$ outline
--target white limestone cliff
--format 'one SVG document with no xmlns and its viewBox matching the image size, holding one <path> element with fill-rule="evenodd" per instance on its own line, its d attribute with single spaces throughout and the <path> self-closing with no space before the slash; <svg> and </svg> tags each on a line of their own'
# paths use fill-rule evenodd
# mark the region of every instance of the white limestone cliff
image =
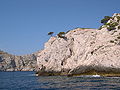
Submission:
<svg viewBox="0 0 120 90">
<path fill-rule="evenodd" d="M 106 29 L 105 28 L 100 30 L 94 29 L 84 29 L 78 28 L 73 30 L 72 30 L 65 34 L 65 38 L 53 37 L 50 38 L 48 42 L 45 43 L 45 45 L 44 50 L 43 50 L 39 53 L 38 54 L 37 61 L 38 71 L 51 72 L 57 72 L 71 74 L 78 74 L 93 70 L 97 72 L 120 72 L 120 29 L 117 28 L 117 29 L 109 31 Z M 119 27 L 120 25 L 120 23 L 119 23 L 117 27 Z"/>
</svg>

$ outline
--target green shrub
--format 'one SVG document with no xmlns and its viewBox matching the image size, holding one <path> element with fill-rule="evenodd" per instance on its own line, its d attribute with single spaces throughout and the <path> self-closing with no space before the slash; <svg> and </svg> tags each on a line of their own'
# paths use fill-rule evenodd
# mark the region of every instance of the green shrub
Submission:
<svg viewBox="0 0 120 90">
<path fill-rule="evenodd" d="M 109 16 L 105 16 L 104 19 L 101 20 L 101 23 L 106 24 L 108 21 L 109 20 L 112 18 Z"/>
<path fill-rule="evenodd" d="M 54 32 L 50 32 L 47 34 L 52 36 Z"/>
<path fill-rule="evenodd" d="M 119 20 L 120 20 L 120 16 L 115 17 Z"/>
<path fill-rule="evenodd" d="M 111 27 L 107 27 L 108 31 L 110 31 L 116 29 L 115 27 L 109 26 Z"/>
<path fill-rule="evenodd" d="M 58 32 L 60 33 L 56 35 L 61 38 L 65 38 L 65 32 Z"/>
<path fill-rule="evenodd" d="M 104 24 L 110 26 L 106 28 L 110 31 L 116 29 L 115 26 L 119 25 L 118 24 L 117 22 L 112 22 L 114 23 L 108 23 Z"/>
<path fill-rule="evenodd" d="M 107 23 L 104 25 L 106 25 L 110 26 L 111 24 L 112 23 Z"/>
<path fill-rule="evenodd" d="M 117 22 L 111 22 L 113 23 L 108 23 L 104 24 L 112 27 L 114 27 L 118 25 L 118 23 Z"/>
<path fill-rule="evenodd" d="M 115 22 L 111 24 L 114 26 L 117 26 L 118 24 L 119 23 Z"/>
</svg>

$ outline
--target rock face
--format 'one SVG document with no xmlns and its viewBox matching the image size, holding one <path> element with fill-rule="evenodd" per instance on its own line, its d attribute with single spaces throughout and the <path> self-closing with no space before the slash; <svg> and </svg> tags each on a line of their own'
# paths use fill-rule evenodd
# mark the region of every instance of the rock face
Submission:
<svg viewBox="0 0 120 90">
<path fill-rule="evenodd" d="M 120 25 L 120 21 L 119 21 L 116 29 L 110 31 L 105 28 L 104 28 L 100 30 L 94 29 L 81 29 L 79 28 L 72 30 L 65 34 L 65 38 L 53 37 L 50 38 L 48 42 L 45 43 L 44 51 L 43 49 L 39 54 L 38 52 L 37 63 L 39 75 L 56 75 L 52 73 L 54 73 L 62 75 L 81 74 L 89 72 L 104 73 L 120 73 L 120 29 L 118 28 Z"/>
<path fill-rule="evenodd" d="M 36 65 L 37 61 L 36 63 L 37 59 L 36 60 L 37 57 L 37 53 L 39 52 L 35 53 L 29 55 L 19 56 L 12 55 L 2 51 L 0 51 L 0 71 L 34 71 L 36 69 Z"/>
</svg>

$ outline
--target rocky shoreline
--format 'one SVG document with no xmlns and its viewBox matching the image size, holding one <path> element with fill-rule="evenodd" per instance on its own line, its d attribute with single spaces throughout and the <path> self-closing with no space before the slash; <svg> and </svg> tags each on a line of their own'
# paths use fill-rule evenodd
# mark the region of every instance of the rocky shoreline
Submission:
<svg viewBox="0 0 120 90">
<path fill-rule="evenodd" d="M 120 14 L 115 14 L 111 17 L 104 17 L 106 18 L 101 21 L 105 24 L 99 29 L 93 29 L 77 28 L 69 31 L 65 33 L 66 32 L 61 32 L 55 36 L 53 36 L 45 43 L 44 48 L 44 49 L 35 53 L 29 55 L 17 56 L 6 53 L 1 51 L 0 54 L 0 71 L 36 71 L 36 75 L 39 76 L 54 76 L 58 75 L 65 76 L 71 76 L 90 75 L 97 75 L 110 77 L 114 76 L 116 77 L 120 77 Z M 49 35 L 54 33 L 52 31 Z M 108 20 L 107 22 L 104 20 Z"/>
<path fill-rule="evenodd" d="M 38 54 L 37 60 L 38 72 L 37 70 L 38 76 L 42 76 L 63 75 L 71 76 L 78 75 L 91 75 L 98 74 L 102 76 L 120 76 L 120 27 L 120 19 L 119 21 L 120 14 L 115 14 L 111 17 L 107 18 L 108 21 L 102 26 L 100 30 L 96 29 L 89 29 L 77 28 L 73 30 L 71 30 L 64 35 L 64 38 L 62 35 L 62 38 L 58 36 L 52 37 L 45 43 L 45 46 L 43 50 L 39 53 Z"/>
<path fill-rule="evenodd" d="M 37 71 L 36 74 L 38 76 L 68 76 L 69 77 L 74 76 L 89 75 L 98 75 L 108 77 L 120 77 L 120 68 L 114 68 L 106 67 L 108 68 L 104 67 L 97 67 L 91 68 L 92 66 L 87 67 L 89 66 L 84 66 L 80 68 L 88 68 L 86 70 L 82 71 L 80 71 L 80 69 L 72 71 L 73 72 L 66 71 L 68 70 L 59 72 L 51 71 L 44 71 L 40 70 L 42 71 Z M 97 69 L 94 69 L 95 68 Z"/>
</svg>

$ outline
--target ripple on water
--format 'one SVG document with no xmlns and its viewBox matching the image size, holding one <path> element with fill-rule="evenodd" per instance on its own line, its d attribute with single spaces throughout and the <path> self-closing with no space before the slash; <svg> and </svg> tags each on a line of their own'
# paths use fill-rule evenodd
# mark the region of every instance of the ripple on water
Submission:
<svg viewBox="0 0 120 90">
<path fill-rule="evenodd" d="M 94 89 L 102 89 L 102 90 L 104 89 L 109 90 L 116 89 L 120 89 L 120 78 L 116 77 L 74 77 L 58 76 L 42 76 L 36 77 L 34 73 L 35 72 L 0 72 L 0 90 L 71 90 Z"/>
</svg>

